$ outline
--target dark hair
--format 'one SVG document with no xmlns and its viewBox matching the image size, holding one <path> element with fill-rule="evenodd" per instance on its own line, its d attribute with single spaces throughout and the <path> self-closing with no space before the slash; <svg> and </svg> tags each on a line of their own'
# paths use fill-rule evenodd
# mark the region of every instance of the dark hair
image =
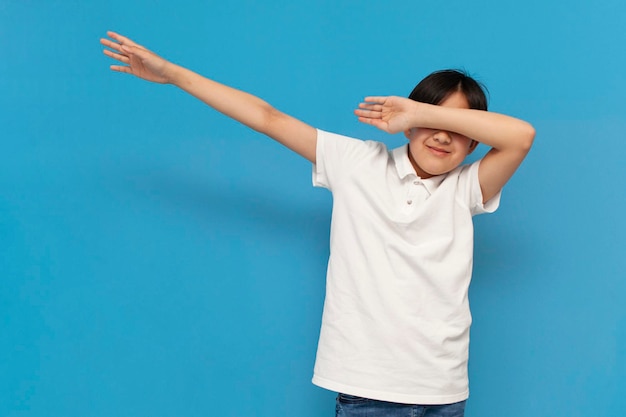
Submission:
<svg viewBox="0 0 626 417">
<path fill-rule="evenodd" d="M 465 71 L 448 69 L 434 72 L 429 75 L 420 82 L 413 90 L 410 94 L 409 98 L 416 101 L 437 105 L 444 101 L 448 96 L 457 91 L 462 92 L 465 96 L 471 109 L 487 110 L 487 104 L 486 87 L 481 83 L 469 76 Z"/>
</svg>

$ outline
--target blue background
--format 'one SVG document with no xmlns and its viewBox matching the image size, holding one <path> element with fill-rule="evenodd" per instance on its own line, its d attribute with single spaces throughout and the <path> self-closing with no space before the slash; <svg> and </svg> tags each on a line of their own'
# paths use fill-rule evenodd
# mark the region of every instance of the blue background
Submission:
<svg viewBox="0 0 626 417">
<path fill-rule="evenodd" d="M 470 363 L 471 395 L 466 416 L 617 416 L 626 408 L 626 256 L 625 130 L 626 7 L 622 1 L 384 1 L 210 1 L 162 2 L 153 0 L 75 1 L 1 0 L 0 9 L 0 416 L 331 416 L 335 395 L 310 384 L 323 301 L 331 202 L 330 193 L 310 186 L 310 164 L 293 153 L 215 112 L 171 86 L 160 86 L 110 71 L 98 41 L 108 29 L 121 32 L 174 61 L 217 80 L 251 92 L 316 127 L 400 146 L 405 140 L 357 123 L 351 112 L 364 95 L 407 95 L 418 80 L 437 68 L 463 67 L 489 85 L 492 110 L 528 119 L 539 132 L 530 155 L 506 189 L 498 213 L 477 218 L 475 272 L 470 294 L 474 313 Z"/>
</svg>

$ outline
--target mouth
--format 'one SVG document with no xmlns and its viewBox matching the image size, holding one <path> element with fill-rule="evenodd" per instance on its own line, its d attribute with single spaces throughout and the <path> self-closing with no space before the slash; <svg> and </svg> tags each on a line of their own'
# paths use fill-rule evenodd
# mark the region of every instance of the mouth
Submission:
<svg viewBox="0 0 626 417">
<path fill-rule="evenodd" d="M 444 149 L 432 146 L 426 145 L 426 146 L 430 151 L 436 155 L 441 156 L 445 156 L 449 154 L 450 152 Z"/>
</svg>

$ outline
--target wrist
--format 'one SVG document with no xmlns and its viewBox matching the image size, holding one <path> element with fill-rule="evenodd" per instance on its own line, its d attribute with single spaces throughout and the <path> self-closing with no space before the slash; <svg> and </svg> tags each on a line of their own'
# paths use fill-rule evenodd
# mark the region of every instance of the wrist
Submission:
<svg viewBox="0 0 626 417">
<path fill-rule="evenodd" d="M 181 87 L 184 82 L 185 77 L 184 76 L 184 68 L 171 62 L 167 61 L 166 62 L 163 69 L 163 73 L 166 83 Z"/>
<path fill-rule="evenodd" d="M 429 105 L 425 103 L 412 100 L 411 99 L 412 105 L 409 115 L 410 123 L 411 127 L 425 127 L 424 124 L 427 119 L 427 114 Z"/>
</svg>

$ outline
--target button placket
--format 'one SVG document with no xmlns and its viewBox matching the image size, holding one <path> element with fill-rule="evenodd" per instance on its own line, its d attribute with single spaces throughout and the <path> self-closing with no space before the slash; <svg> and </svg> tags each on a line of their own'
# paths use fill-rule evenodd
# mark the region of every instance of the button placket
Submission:
<svg viewBox="0 0 626 417">
<path fill-rule="evenodd" d="M 418 201 L 416 201 L 417 191 L 417 186 L 419 185 L 419 181 L 415 180 L 414 180 L 409 183 L 406 185 L 407 190 L 405 202 L 405 209 L 408 210 Z"/>
<path fill-rule="evenodd" d="M 406 211 L 411 211 L 418 206 L 428 198 L 429 194 L 423 182 L 419 179 L 412 179 L 407 185 L 407 191 L 406 198 L 404 202 L 404 206 Z"/>
</svg>

